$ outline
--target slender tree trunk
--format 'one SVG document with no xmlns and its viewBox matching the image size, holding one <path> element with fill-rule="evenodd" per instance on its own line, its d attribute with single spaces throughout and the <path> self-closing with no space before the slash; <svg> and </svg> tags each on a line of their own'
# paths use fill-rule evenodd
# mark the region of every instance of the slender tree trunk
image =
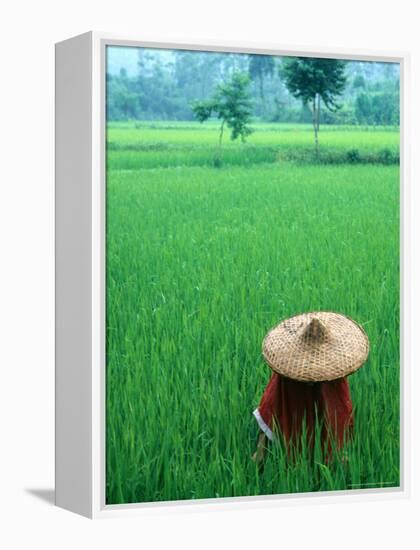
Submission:
<svg viewBox="0 0 420 550">
<path fill-rule="evenodd" d="M 223 120 L 220 128 L 219 139 L 219 149 L 221 150 L 223 135 L 225 120 Z"/>
<path fill-rule="evenodd" d="M 317 95 L 313 98 L 312 107 L 312 116 L 314 132 L 315 144 L 315 150 L 316 156 L 318 159 L 319 153 L 318 132 L 318 127 L 317 106 Z"/>
<path fill-rule="evenodd" d="M 264 76 L 260 75 L 259 80 L 259 91 L 261 100 L 262 114 L 265 115 L 265 105 L 264 88 L 263 77 Z"/>
<path fill-rule="evenodd" d="M 222 163 L 222 143 L 224 128 L 225 120 L 222 120 L 221 126 L 220 126 L 218 150 L 215 156 L 215 166 L 220 167 Z"/>
<path fill-rule="evenodd" d="M 263 76 L 260 76 L 259 79 L 259 90 L 260 96 L 262 101 L 264 101 L 264 87 Z"/>
<path fill-rule="evenodd" d="M 319 134 L 320 122 L 320 103 L 321 97 L 319 93 L 317 99 L 318 99 L 317 106 L 317 135 Z"/>
</svg>

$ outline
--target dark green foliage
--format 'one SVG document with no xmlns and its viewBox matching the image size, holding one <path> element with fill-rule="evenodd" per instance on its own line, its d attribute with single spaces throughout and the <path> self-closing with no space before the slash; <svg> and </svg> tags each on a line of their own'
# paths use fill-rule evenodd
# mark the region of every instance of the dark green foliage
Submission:
<svg viewBox="0 0 420 550">
<path fill-rule="evenodd" d="M 365 77 L 364 79 L 363 75 L 357 74 L 359 75 L 356 75 L 353 81 L 353 88 L 357 89 L 358 88 L 363 88 L 363 90 L 366 86 Z"/>
<path fill-rule="evenodd" d="M 234 140 L 240 137 L 243 143 L 252 130 L 248 125 L 251 119 L 251 110 L 252 106 L 248 91 L 249 79 L 246 75 L 239 73 L 234 73 L 229 81 L 218 85 L 216 92 L 212 98 L 193 104 L 192 109 L 195 117 L 201 123 L 207 120 L 213 115 L 217 117 L 222 123 L 222 128 L 225 123 L 231 130 L 231 139 Z M 221 128 L 221 138 L 223 131 Z"/>
<path fill-rule="evenodd" d="M 399 162 L 399 155 L 387 148 L 383 148 L 385 149 L 380 150 L 378 154 L 378 158 L 380 162 L 380 163 L 388 165 L 389 164 L 394 164 Z"/>
<path fill-rule="evenodd" d="M 345 62 L 341 60 L 308 58 L 297 57 L 286 60 L 281 69 L 281 73 L 285 81 L 286 86 L 293 96 L 300 99 L 306 104 L 310 104 L 315 101 L 315 98 L 319 95 L 327 108 L 331 110 L 336 110 L 339 106 L 336 100 L 339 95 L 343 92 L 346 83 L 345 70 Z"/>
<path fill-rule="evenodd" d="M 267 76 L 273 76 L 275 64 L 273 56 L 261 55 L 250 55 L 249 66 L 249 74 L 252 80 L 255 80 L 259 82 L 259 91 L 261 99 L 264 101 L 264 78 Z"/>
<path fill-rule="evenodd" d="M 337 101 L 337 97 L 343 93 L 346 84 L 345 67 L 345 62 L 341 60 L 296 57 L 286 60 L 281 69 L 281 74 L 290 93 L 296 98 L 302 100 L 303 104 L 309 106 L 312 112 L 316 152 L 318 155 L 318 136 L 320 121 L 320 116 L 321 100 L 329 111 L 336 111 L 339 107 Z"/>
<path fill-rule="evenodd" d="M 310 164 L 332 165 L 351 164 L 358 165 L 362 164 L 383 165 L 398 165 L 400 160 L 399 153 L 387 148 L 377 151 L 362 152 L 356 148 L 346 150 L 340 150 L 328 149 L 321 151 L 316 154 L 313 150 L 301 148 L 302 149 L 287 150 L 278 155 L 278 160 L 290 161 L 299 165 Z"/>
<path fill-rule="evenodd" d="M 272 56 L 173 50 L 160 51 L 139 48 L 137 65 L 135 59 L 127 64 L 128 70 L 121 66 L 122 58 L 120 53 L 113 62 L 113 56 L 109 59 L 107 79 L 107 120 L 194 120 L 191 103 L 211 98 L 219 84 L 229 79 L 236 72 L 248 73 L 253 83 L 248 89 L 253 102 L 252 115 L 265 121 L 288 122 L 311 122 L 312 115 L 308 106 L 301 108 L 301 100 L 296 98 L 287 90 L 281 74 L 276 68 L 284 58 Z M 332 111 L 324 108 L 320 114 L 320 124 L 386 124 L 399 125 L 399 70 L 397 64 L 346 61 L 345 65 L 349 83 L 340 98 L 343 108 Z M 365 93 L 370 106 L 365 112 L 356 106 L 357 96 Z"/>
<path fill-rule="evenodd" d="M 252 131 L 249 125 L 251 118 L 252 106 L 248 91 L 249 81 L 248 76 L 242 73 L 234 73 L 229 81 L 218 85 L 217 89 L 213 97 L 210 99 L 193 104 L 192 109 L 197 120 L 201 123 L 214 116 L 221 121 L 219 137 L 219 146 L 221 146 L 223 137 L 224 126 L 226 125 L 231 131 L 231 138 L 233 141 L 240 137 L 242 142 L 246 142 L 246 138 Z"/>
<path fill-rule="evenodd" d="M 350 163 L 355 163 L 360 162 L 361 157 L 360 155 L 360 151 L 357 149 L 350 149 L 346 154 L 347 158 Z"/>
<path fill-rule="evenodd" d="M 355 115 L 359 124 L 374 125 L 399 125 L 399 92 L 377 92 L 369 93 L 363 92 L 357 96 L 355 104 Z"/>
<path fill-rule="evenodd" d="M 358 121 L 362 123 L 368 124 L 370 122 L 372 110 L 371 104 L 371 100 L 369 95 L 365 93 L 361 93 L 357 97 L 355 105 L 355 113 Z"/>
<path fill-rule="evenodd" d="M 122 120 L 135 119 L 140 113 L 139 111 L 138 96 L 135 92 L 135 86 L 132 80 L 128 78 L 125 69 L 121 69 L 118 77 L 107 76 L 107 103 L 106 107 L 107 111 L 107 119 L 118 119 Z"/>
<path fill-rule="evenodd" d="M 213 112 L 216 112 L 218 108 L 218 104 L 216 99 L 210 99 L 212 100 L 207 100 L 196 103 L 192 108 L 195 117 L 201 124 L 207 120 L 212 116 Z"/>
</svg>

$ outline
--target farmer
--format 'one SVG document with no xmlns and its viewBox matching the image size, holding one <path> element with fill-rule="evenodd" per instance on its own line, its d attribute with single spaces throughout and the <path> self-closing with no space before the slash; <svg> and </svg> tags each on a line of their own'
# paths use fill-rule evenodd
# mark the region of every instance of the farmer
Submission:
<svg viewBox="0 0 420 550">
<path fill-rule="evenodd" d="M 263 356 L 273 372 L 258 407 L 253 413 L 261 430 L 256 451 L 252 458 L 258 463 L 263 461 L 266 439 L 273 440 L 277 434 L 282 437 L 288 450 L 292 445 L 296 448 L 301 444 L 303 425 L 306 431 L 304 435 L 310 449 L 314 443 L 314 432 L 317 418 L 321 427 L 321 440 L 328 458 L 331 454 L 333 445 L 340 450 L 353 423 L 352 405 L 347 376 L 359 369 L 366 361 L 369 350 L 369 344 L 367 336 L 362 328 L 348 317 L 337 313 L 327 312 L 315 312 L 298 315 L 285 320 L 269 331 L 263 342 Z"/>
</svg>

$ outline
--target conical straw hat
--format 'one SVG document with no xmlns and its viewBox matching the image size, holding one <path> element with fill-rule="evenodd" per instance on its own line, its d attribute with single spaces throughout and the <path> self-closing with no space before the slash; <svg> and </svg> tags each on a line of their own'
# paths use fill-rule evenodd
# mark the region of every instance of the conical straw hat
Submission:
<svg viewBox="0 0 420 550">
<path fill-rule="evenodd" d="M 334 380 L 348 375 L 354 372 L 364 364 L 368 356 L 369 350 L 369 343 L 367 335 L 361 327 L 351 319 L 341 314 L 330 312 L 312 312 L 297 315 L 283 321 L 269 331 L 263 342 L 263 356 L 272 370 L 286 377 L 303 382 L 314 382 Z"/>
</svg>

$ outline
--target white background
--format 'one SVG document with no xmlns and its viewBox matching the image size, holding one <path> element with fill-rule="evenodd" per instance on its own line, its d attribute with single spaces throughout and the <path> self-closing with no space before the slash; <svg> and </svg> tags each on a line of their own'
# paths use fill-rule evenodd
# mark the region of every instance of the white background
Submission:
<svg viewBox="0 0 420 550">
<path fill-rule="evenodd" d="M 410 498 L 391 501 L 364 502 L 312 505 L 302 500 L 296 505 L 229 511 L 221 511 L 217 506 L 210 512 L 173 510 L 147 513 L 136 518 L 92 522 L 52 506 L 53 468 L 54 311 L 53 188 L 54 42 L 89 30 L 100 30 L 130 36 L 182 41 L 231 40 L 271 43 L 283 46 L 328 47 L 407 51 L 412 54 L 412 87 L 411 91 L 413 212 L 419 211 L 418 177 L 420 72 L 419 18 L 415 13 L 416 1 L 358 0 L 343 3 L 338 0 L 261 0 L 250 2 L 245 0 L 157 0 L 130 2 L 126 0 L 16 1 L 2 4 L 0 19 L 0 142 L 0 252 L 0 377 L 0 508 L 0 545 L 4 548 L 104 548 L 222 548 L 320 548 L 324 549 L 419 548 L 420 499 L 419 494 L 419 400 L 418 351 L 413 348 L 412 373 L 412 436 L 411 441 L 412 489 Z M 418 307 L 418 253 L 413 246 L 412 308 Z M 419 315 L 413 311 L 413 337 L 417 338 Z M 413 235 L 419 235 L 419 224 L 413 219 Z"/>
</svg>

